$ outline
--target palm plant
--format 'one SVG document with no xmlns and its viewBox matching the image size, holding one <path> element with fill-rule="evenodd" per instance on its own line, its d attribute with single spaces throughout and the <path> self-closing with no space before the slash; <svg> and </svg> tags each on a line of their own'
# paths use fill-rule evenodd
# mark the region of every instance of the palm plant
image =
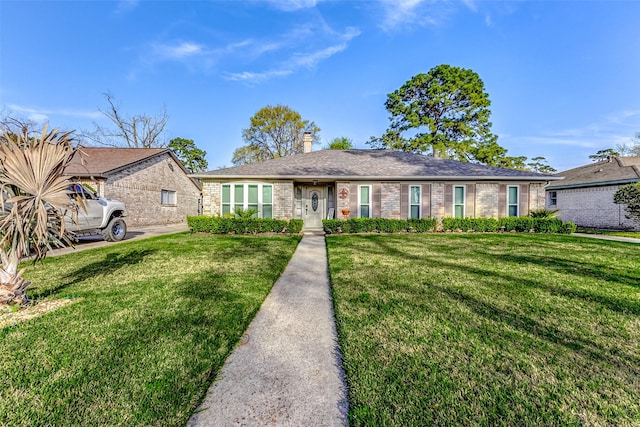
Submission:
<svg viewBox="0 0 640 427">
<path fill-rule="evenodd" d="M 25 129 L 22 133 L 4 133 L 0 140 L 0 182 L 2 215 L 0 222 L 0 304 L 26 304 L 28 300 L 26 290 L 30 283 L 22 278 L 22 271 L 18 272 L 18 266 L 21 258 L 33 254 L 34 262 L 43 259 L 51 248 L 72 244 L 73 236 L 65 226 L 64 216 L 70 213 L 75 220 L 76 216 L 71 199 L 68 196 L 69 181 L 63 174 L 64 169 L 71 159 L 75 151 L 71 132 L 60 133 L 57 129 L 49 132 L 46 125 L 40 135 L 31 137 Z"/>
</svg>

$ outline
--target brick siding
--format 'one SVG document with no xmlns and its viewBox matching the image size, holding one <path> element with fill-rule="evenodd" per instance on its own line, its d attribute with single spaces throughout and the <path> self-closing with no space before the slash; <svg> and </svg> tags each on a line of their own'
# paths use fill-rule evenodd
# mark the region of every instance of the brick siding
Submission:
<svg viewBox="0 0 640 427">
<path fill-rule="evenodd" d="M 467 198 L 466 202 L 467 216 L 486 217 L 496 218 L 506 215 L 506 209 L 503 205 L 502 213 L 499 207 L 500 189 L 509 185 L 518 185 L 520 197 L 520 216 L 528 215 L 530 209 L 543 208 L 545 202 L 544 183 L 511 183 L 497 182 L 491 183 L 415 182 L 366 182 L 372 186 L 372 215 L 387 218 L 406 218 L 408 213 L 408 187 L 413 184 L 421 184 L 423 191 L 423 216 L 440 218 L 453 216 L 452 190 L 454 185 L 465 185 Z M 360 182 L 336 181 L 335 186 L 335 214 L 337 219 L 347 218 L 341 211 L 350 209 L 349 218 L 358 217 L 358 190 Z M 288 219 L 294 217 L 295 198 L 293 181 L 263 181 L 274 185 L 273 198 L 274 196 L 273 214 L 274 218 Z M 222 182 L 218 180 L 208 180 L 204 179 L 202 193 L 203 201 L 203 215 L 219 215 L 221 205 L 220 194 Z M 378 188 L 380 192 L 378 200 Z M 241 183 L 246 181 L 235 181 Z"/>
<path fill-rule="evenodd" d="M 640 230 L 640 225 L 625 217 L 626 213 L 623 205 L 613 204 L 613 197 L 619 186 L 608 186 L 554 190 L 557 194 L 557 205 L 553 206 L 548 206 L 549 209 L 558 209 L 558 217 L 564 221 L 570 221 L 579 226 L 596 228 L 629 229 Z"/>
<path fill-rule="evenodd" d="M 112 175 L 106 180 L 90 183 L 103 197 L 115 199 L 124 202 L 129 212 L 126 221 L 129 226 L 137 226 L 182 223 L 186 222 L 186 216 L 198 214 L 200 199 L 200 190 L 170 155 L 152 157 L 120 171 Z M 176 191 L 176 205 L 161 205 L 161 190 Z"/>
</svg>

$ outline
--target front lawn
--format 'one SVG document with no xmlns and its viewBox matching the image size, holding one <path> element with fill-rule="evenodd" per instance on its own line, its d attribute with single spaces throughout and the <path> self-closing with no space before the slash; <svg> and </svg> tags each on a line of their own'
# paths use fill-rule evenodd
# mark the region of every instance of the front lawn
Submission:
<svg viewBox="0 0 640 427">
<path fill-rule="evenodd" d="M 183 426 L 197 407 L 212 381 L 287 264 L 300 238 L 296 236 L 269 237 L 192 235 L 182 233 L 120 244 L 49 259 L 37 265 L 28 264 L 25 276 L 35 284 L 29 295 L 43 302 L 70 299 L 72 303 L 30 320 L 0 330 L 0 425 L 142 425 Z"/>
<path fill-rule="evenodd" d="M 340 342 L 348 386 L 352 426 L 474 425 L 639 425 L 640 419 L 640 254 L 637 245 L 567 236 L 517 234 L 355 235 L 327 236 L 330 270 Z"/>
</svg>

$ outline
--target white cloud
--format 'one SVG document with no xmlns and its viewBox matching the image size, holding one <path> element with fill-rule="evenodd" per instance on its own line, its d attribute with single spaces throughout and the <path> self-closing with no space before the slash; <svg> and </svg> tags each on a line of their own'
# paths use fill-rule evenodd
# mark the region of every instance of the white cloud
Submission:
<svg viewBox="0 0 640 427">
<path fill-rule="evenodd" d="M 285 11 L 294 11 L 302 9 L 313 8 L 322 0 L 268 0 L 268 3 L 278 9 Z"/>
<path fill-rule="evenodd" d="M 551 130 L 535 136 L 506 136 L 500 139 L 508 140 L 510 145 L 516 144 L 521 145 L 534 145 L 538 144 L 562 146 L 570 146 L 593 149 L 595 153 L 598 149 L 613 148 L 617 146 L 631 143 L 636 131 L 640 130 L 640 110 L 624 110 L 609 113 L 600 119 L 582 127 L 568 128 Z"/>
<path fill-rule="evenodd" d="M 426 3 L 432 6 L 437 2 L 431 0 L 379 0 L 383 9 L 384 15 L 381 27 L 385 30 L 392 30 L 401 27 L 419 25 L 417 26 L 435 25 L 439 22 L 432 16 L 428 15 L 428 11 L 423 7 Z"/>
<path fill-rule="evenodd" d="M 182 42 L 174 45 L 158 44 L 152 45 L 152 49 L 155 57 L 160 60 L 178 60 L 204 54 L 204 46 L 191 42 Z"/>
<path fill-rule="evenodd" d="M 121 14 L 126 13 L 134 9 L 138 6 L 139 2 L 139 0 L 118 0 L 117 5 L 115 13 L 117 14 Z"/>
<path fill-rule="evenodd" d="M 263 72 L 252 72 L 248 71 L 233 73 L 226 73 L 225 76 L 228 80 L 241 81 L 254 84 L 259 83 L 272 78 L 283 77 L 290 75 L 303 68 L 314 68 L 321 62 L 347 49 L 350 41 L 361 34 L 359 29 L 352 27 L 347 27 L 344 33 L 338 35 L 338 43 L 311 51 L 303 52 L 295 52 L 278 66 Z M 301 43 L 298 38 L 296 43 Z"/>
<path fill-rule="evenodd" d="M 21 114 L 26 114 L 28 119 L 40 123 L 48 121 L 50 116 L 62 116 L 75 118 L 92 119 L 97 119 L 103 116 L 99 111 L 86 111 L 63 109 L 42 109 L 22 106 L 15 104 L 8 104 L 7 107 L 13 112 Z"/>
</svg>

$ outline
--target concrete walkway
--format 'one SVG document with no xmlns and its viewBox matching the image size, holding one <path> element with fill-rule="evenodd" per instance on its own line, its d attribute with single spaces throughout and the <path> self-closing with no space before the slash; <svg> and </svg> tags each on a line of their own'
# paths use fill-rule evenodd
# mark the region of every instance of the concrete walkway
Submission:
<svg viewBox="0 0 640 427">
<path fill-rule="evenodd" d="M 640 239 L 627 237 L 597 234 L 579 233 L 573 233 L 574 236 L 584 237 L 597 239 L 614 241 L 632 243 L 636 243 L 640 244 Z"/>
<path fill-rule="evenodd" d="M 211 386 L 204 401 L 189 422 L 188 426 L 342 426 L 348 423 L 346 392 L 338 347 L 330 293 L 324 237 L 319 235 L 305 235 L 284 272 L 276 283 L 238 346 L 228 358 L 216 381 Z"/>
</svg>

